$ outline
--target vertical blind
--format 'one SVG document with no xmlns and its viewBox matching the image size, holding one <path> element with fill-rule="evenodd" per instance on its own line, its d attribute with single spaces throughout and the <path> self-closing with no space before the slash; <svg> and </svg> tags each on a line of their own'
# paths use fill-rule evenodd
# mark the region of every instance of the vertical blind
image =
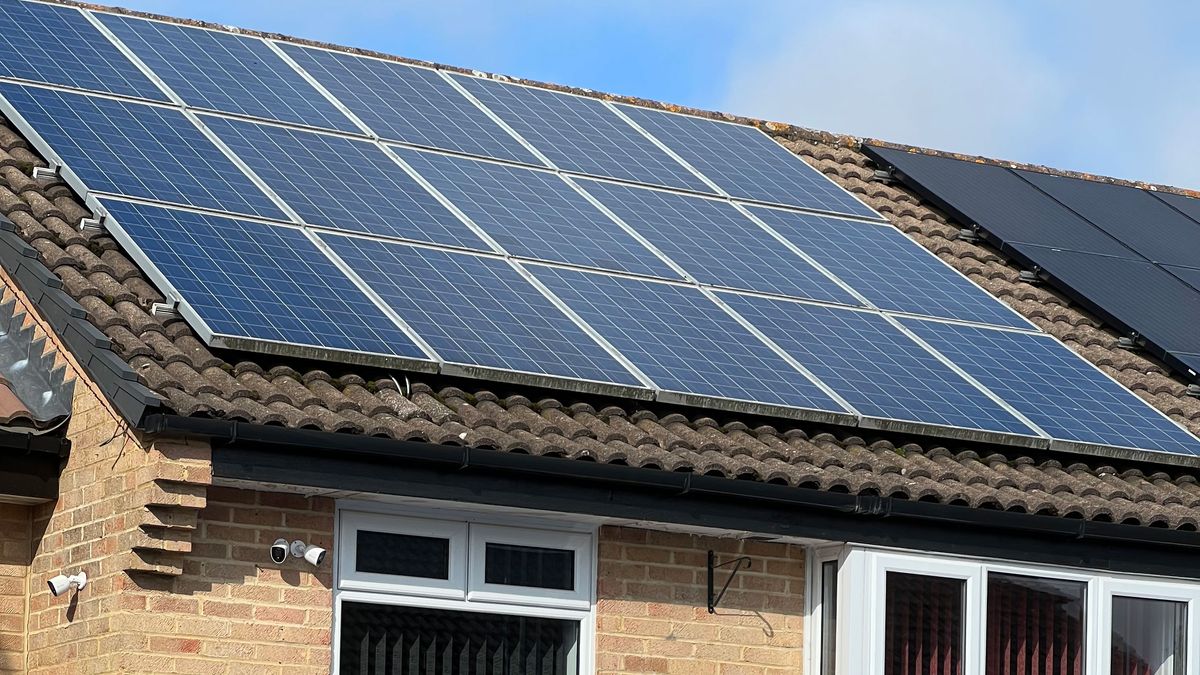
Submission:
<svg viewBox="0 0 1200 675">
<path fill-rule="evenodd" d="M 1003 574 L 988 574 L 986 675 L 1083 675 L 1084 639 L 1085 583 Z"/>
<path fill-rule="evenodd" d="M 1186 644 L 1187 605 L 1181 602 L 1115 596 L 1112 605 L 1111 675 L 1184 675 L 1186 668 L 1185 650 Z"/>
<path fill-rule="evenodd" d="M 886 579 L 885 638 L 885 675 L 963 675 L 964 581 L 903 573 L 889 572 Z"/>
<path fill-rule="evenodd" d="M 339 653 L 340 672 L 346 675 L 575 675 L 579 622 L 571 621 L 349 602 L 342 605 Z"/>
</svg>

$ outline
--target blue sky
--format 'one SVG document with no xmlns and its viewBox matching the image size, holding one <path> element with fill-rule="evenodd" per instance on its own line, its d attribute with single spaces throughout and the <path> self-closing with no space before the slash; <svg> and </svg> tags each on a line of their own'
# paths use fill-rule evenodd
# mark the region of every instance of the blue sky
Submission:
<svg viewBox="0 0 1200 675">
<path fill-rule="evenodd" d="M 1114 0 L 880 1 L 836 0 L 722 0 L 339 0 L 123 0 L 131 8 L 316 39 L 454 65 L 794 123 L 812 128 L 1200 189 L 1200 52 L 1189 26 L 1200 25 L 1200 3 L 1183 0 L 1131 3 Z"/>
</svg>

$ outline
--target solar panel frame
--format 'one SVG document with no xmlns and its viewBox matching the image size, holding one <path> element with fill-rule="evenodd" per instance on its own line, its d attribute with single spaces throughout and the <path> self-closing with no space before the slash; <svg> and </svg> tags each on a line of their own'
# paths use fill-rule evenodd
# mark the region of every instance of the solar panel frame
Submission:
<svg viewBox="0 0 1200 675">
<path fill-rule="evenodd" d="M 162 102 L 169 100 L 165 93 L 99 29 L 90 20 L 85 9 L 56 4 L 27 2 L 20 0 L 0 0 L 0 76 Z M 34 25 L 43 29 L 35 33 L 31 30 Z"/>
<path fill-rule="evenodd" d="M 648 399 L 654 392 L 617 357 L 509 261 L 494 255 L 455 251 L 344 234 L 320 233 L 319 238 L 392 309 L 437 355 L 446 374 Z"/>
<path fill-rule="evenodd" d="M 571 183 L 552 171 L 423 151 L 396 146 L 391 149 L 441 194 L 507 252 L 515 256 L 666 278 L 683 279 L 670 265 L 597 207 Z"/>
<path fill-rule="evenodd" d="M 210 129 L 307 224 L 331 229 L 487 251 L 492 247 L 378 145 L 370 140 L 205 114 L 200 116 L 205 125 Z"/>
<path fill-rule="evenodd" d="M 1044 437 L 1001 404 L 987 391 L 962 375 L 881 313 L 868 310 L 820 305 L 796 300 L 718 291 L 719 298 L 789 354 L 864 416 L 859 426 L 906 432 L 919 432 L 978 441 L 1005 438 L 1011 445 L 1015 437 L 1026 436 L 1024 445 L 1034 448 L 1044 443 Z"/>
<path fill-rule="evenodd" d="M 702 290 L 693 285 L 528 263 L 521 265 L 655 384 L 659 401 L 853 425 L 859 419 L 819 384 L 791 363 Z M 681 353 L 700 352 L 704 358 L 685 358 Z"/>
<path fill-rule="evenodd" d="M 552 162 L 553 166 L 569 172 L 707 193 L 716 193 L 707 183 L 598 99 L 547 89 L 452 73 L 448 75 L 514 130 L 518 135 Z"/>
<path fill-rule="evenodd" d="M 112 13 L 94 12 L 94 16 L 132 52 L 188 106 L 238 115 L 335 130 L 348 133 L 362 133 L 357 125 L 260 38 L 206 28 Z"/>
<path fill-rule="evenodd" d="M 247 175 L 178 108 L 56 89 L 0 82 L 0 109 L 47 160 L 58 165 L 63 176 L 81 194 L 106 193 L 279 220 L 287 219 L 283 212 Z M 67 130 L 66 123 L 73 122 L 78 128 Z M 184 185 L 195 192 L 184 192 L 179 186 Z M 84 113 L 91 121 L 82 124 Z"/>
<path fill-rule="evenodd" d="M 901 318 L 900 323 L 1031 420 L 1051 438 L 1050 449 L 1160 461 L 1166 456 L 1200 457 L 1200 441 L 1160 411 L 1149 405 L 1093 364 L 1081 358 L 1051 335 L 933 320 Z M 1132 427 L 1121 420 L 1145 422 L 1144 430 Z"/>
<path fill-rule="evenodd" d="M 392 321 L 299 227 L 112 198 L 97 200 L 106 217 L 107 229 L 169 299 L 179 300 L 179 310 L 206 343 L 218 347 L 280 353 L 289 348 L 301 348 L 307 357 L 380 367 L 400 367 L 421 372 L 436 372 L 437 363 Z M 256 310 L 262 313 L 257 320 L 247 320 Z M 222 287 L 223 294 L 208 289 Z"/>
</svg>

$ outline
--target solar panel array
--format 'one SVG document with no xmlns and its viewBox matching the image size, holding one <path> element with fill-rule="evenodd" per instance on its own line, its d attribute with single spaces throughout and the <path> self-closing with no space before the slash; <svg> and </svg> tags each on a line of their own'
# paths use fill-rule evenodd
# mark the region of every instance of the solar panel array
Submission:
<svg viewBox="0 0 1200 675">
<path fill-rule="evenodd" d="M 869 207 L 753 127 L 229 32 L 20 0 L 0 0 L 0 24 L 22 27 L 0 33 L 0 106 L 104 219 L 104 223 L 209 344 L 770 414 L 1042 447 L 1061 442 L 1200 456 L 1199 442 L 892 227 Z M 86 43 L 86 60 L 69 49 Z M 1070 405 L 1080 391 L 1087 405 Z"/>
<path fill-rule="evenodd" d="M 873 146 L 867 152 L 948 212 L 981 228 L 982 234 L 1045 277 L 1076 301 L 1125 332 L 1183 375 L 1200 383 L 1200 331 L 1196 330 L 1196 317 L 1200 317 L 1200 199 L 1121 185 Z"/>
</svg>

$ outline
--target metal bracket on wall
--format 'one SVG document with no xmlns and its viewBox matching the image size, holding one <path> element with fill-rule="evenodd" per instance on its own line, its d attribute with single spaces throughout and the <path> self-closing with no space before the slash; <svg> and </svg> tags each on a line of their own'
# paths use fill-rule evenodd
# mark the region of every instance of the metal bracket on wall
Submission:
<svg viewBox="0 0 1200 675">
<path fill-rule="evenodd" d="M 707 556 L 707 605 L 708 613 L 713 614 L 738 572 L 743 569 L 748 569 L 751 565 L 751 559 L 747 556 L 742 556 L 717 564 L 715 551 L 709 550 Z M 715 569 L 733 565 L 733 567 L 721 588 L 720 593 L 715 593 Z"/>
</svg>

